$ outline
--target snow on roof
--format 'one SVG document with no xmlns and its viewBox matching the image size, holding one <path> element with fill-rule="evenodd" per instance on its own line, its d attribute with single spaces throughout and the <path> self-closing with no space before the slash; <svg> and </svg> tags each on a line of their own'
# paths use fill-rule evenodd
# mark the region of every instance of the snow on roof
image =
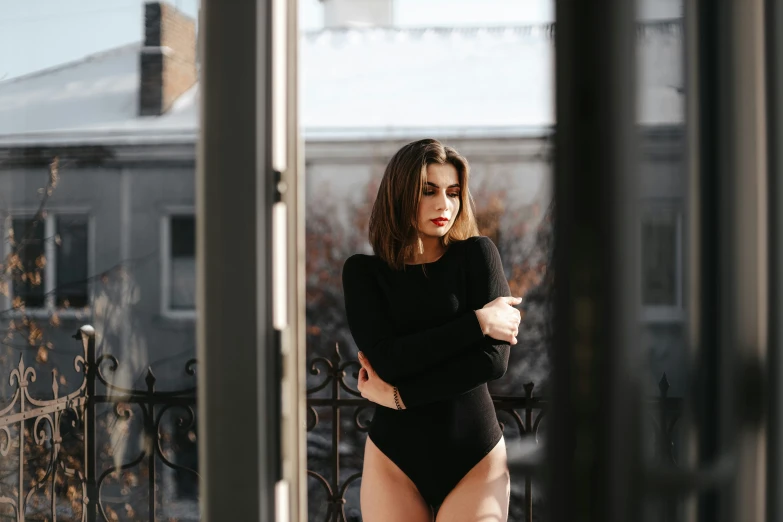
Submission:
<svg viewBox="0 0 783 522">
<path fill-rule="evenodd" d="M 397 137 L 424 132 L 453 136 L 522 136 L 549 129 L 554 123 L 554 41 L 551 24 L 531 26 L 484 28 L 406 28 L 329 29 L 303 34 L 300 51 L 300 95 L 302 126 L 306 139 L 351 139 Z M 62 143 L 133 143 L 195 140 L 198 121 L 198 85 L 182 95 L 173 108 L 162 116 L 140 117 L 137 112 L 140 44 L 132 44 L 86 57 L 81 60 L 0 83 L 0 145 Z M 646 125 L 667 125 L 682 122 L 683 106 L 681 89 L 681 29 L 678 21 L 652 23 L 639 31 L 639 122 Z"/>
</svg>

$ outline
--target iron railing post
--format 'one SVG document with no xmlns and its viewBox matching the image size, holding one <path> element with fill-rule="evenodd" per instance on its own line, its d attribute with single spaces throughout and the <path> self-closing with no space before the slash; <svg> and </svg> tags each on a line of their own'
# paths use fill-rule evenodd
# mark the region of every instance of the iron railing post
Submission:
<svg viewBox="0 0 783 522">
<path fill-rule="evenodd" d="M 147 407 L 147 413 L 144 425 L 146 449 L 148 462 L 148 490 L 149 494 L 148 503 L 148 518 L 149 522 L 155 522 L 155 513 L 156 493 L 155 489 L 156 481 L 156 462 L 155 444 L 157 444 L 157 431 L 155 419 L 155 385 L 156 379 L 150 367 L 148 369 L 146 378 L 148 401 L 147 405 L 141 405 L 143 409 Z"/>
<path fill-rule="evenodd" d="M 339 390 L 340 357 L 339 348 L 335 345 L 335 350 L 332 357 L 333 369 L 335 373 L 332 383 L 332 398 L 335 399 L 332 405 L 332 445 L 334 457 L 332 463 L 333 496 L 330 508 L 332 511 L 331 521 L 335 522 L 339 522 L 342 511 L 339 504 L 341 501 L 344 505 L 345 500 L 337 496 L 340 490 L 340 457 L 339 453 L 340 435 L 340 388 Z"/>
<path fill-rule="evenodd" d="M 660 393 L 659 400 L 659 442 L 660 460 L 662 465 L 671 463 L 671 440 L 669 439 L 667 426 L 668 424 L 668 391 L 670 386 L 665 372 L 658 384 Z M 676 506 L 670 495 L 662 497 L 662 502 L 660 514 L 662 522 L 667 522 L 675 519 L 674 517 Z"/>
<path fill-rule="evenodd" d="M 84 468 L 87 497 L 84 501 L 84 508 L 87 513 L 87 522 L 95 522 L 97 518 L 97 513 L 99 502 L 96 480 L 96 461 L 97 457 L 96 442 L 96 398 L 95 385 L 97 370 L 96 363 L 95 332 L 93 327 L 88 325 L 82 327 L 79 332 L 85 350 L 86 362 L 85 366 L 86 392 L 83 415 L 84 419 Z"/>
</svg>

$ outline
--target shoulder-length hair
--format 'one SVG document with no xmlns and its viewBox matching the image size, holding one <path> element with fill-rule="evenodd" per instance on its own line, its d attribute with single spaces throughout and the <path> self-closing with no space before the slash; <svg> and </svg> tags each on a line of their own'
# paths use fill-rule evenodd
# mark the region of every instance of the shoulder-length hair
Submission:
<svg viewBox="0 0 783 522">
<path fill-rule="evenodd" d="M 445 146 L 435 139 L 424 139 L 404 145 L 389 161 L 379 187 L 377 197 L 373 206 L 369 223 L 369 240 L 375 253 L 393 269 L 400 270 L 404 268 L 405 260 L 410 257 L 418 241 L 417 223 L 419 203 L 426 184 L 427 166 L 431 164 L 452 164 L 458 172 L 460 188 L 460 208 L 451 228 L 442 240 L 444 245 L 479 235 L 472 196 L 469 191 L 469 162 L 453 148 Z"/>
</svg>

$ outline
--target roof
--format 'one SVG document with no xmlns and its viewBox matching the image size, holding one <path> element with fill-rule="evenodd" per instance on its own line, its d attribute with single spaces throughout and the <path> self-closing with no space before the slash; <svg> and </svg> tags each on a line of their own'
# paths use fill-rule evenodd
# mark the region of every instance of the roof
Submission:
<svg viewBox="0 0 783 522">
<path fill-rule="evenodd" d="M 306 139 L 366 139 L 428 134 L 455 136 L 524 136 L 548 131 L 554 123 L 554 50 L 553 25 L 482 28 L 397 28 L 327 29 L 304 34 L 301 41 L 300 80 L 301 123 Z M 28 75 L 0 82 L 0 146 L 61 143 L 138 143 L 195 140 L 198 121 L 198 85 L 180 97 L 174 107 L 162 116 L 142 117 L 137 116 L 138 57 L 141 44 L 131 44 Z M 678 19 L 644 25 L 639 30 L 640 70 L 639 122 L 646 125 L 673 125 L 683 121 L 681 86 L 681 28 Z"/>
</svg>

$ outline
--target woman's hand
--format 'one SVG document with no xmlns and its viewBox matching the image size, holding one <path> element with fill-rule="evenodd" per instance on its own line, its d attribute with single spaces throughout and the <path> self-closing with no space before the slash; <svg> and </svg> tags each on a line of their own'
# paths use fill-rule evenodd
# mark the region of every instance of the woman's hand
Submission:
<svg viewBox="0 0 783 522">
<path fill-rule="evenodd" d="M 500 341 L 505 341 L 514 346 L 517 342 L 516 338 L 521 320 L 521 312 L 512 306 L 517 305 L 523 301 L 520 297 L 498 297 L 486 305 L 481 309 L 475 311 L 483 333 L 487 336 Z"/>
<path fill-rule="evenodd" d="M 359 361 L 362 366 L 359 372 L 358 385 L 358 389 L 362 397 L 381 406 L 393 409 L 398 409 L 394 399 L 394 387 L 382 380 L 374 371 L 368 359 L 364 356 L 362 352 L 359 352 Z M 398 393 L 398 400 L 400 408 L 405 409 L 404 405 Z"/>
</svg>

